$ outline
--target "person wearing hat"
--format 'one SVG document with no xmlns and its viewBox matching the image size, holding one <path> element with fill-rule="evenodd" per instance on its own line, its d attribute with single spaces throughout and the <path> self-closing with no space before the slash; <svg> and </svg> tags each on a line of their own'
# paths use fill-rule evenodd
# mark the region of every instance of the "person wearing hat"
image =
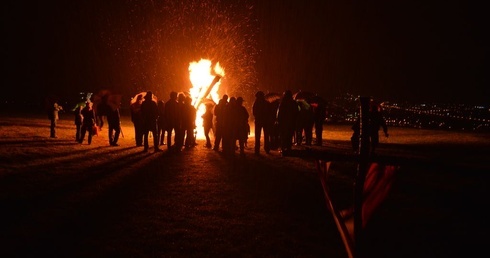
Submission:
<svg viewBox="0 0 490 258">
<path fill-rule="evenodd" d="M 149 148 L 149 143 L 148 141 L 150 131 L 153 136 L 153 141 L 154 145 L 153 145 L 155 152 L 160 151 L 159 147 L 157 127 L 158 111 L 157 103 L 153 99 L 153 93 L 150 91 L 148 91 L 145 96 L 143 101 L 141 105 L 141 111 L 143 126 L 143 141 L 144 151 L 147 152 Z"/>
</svg>

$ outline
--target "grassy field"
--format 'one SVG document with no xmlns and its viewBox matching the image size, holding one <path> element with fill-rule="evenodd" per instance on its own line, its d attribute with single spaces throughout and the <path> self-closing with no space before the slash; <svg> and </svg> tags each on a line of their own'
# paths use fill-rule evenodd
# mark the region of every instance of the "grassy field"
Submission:
<svg viewBox="0 0 490 258">
<path fill-rule="evenodd" d="M 62 255 L 83 248 L 64 241 L 61 233 L 82 232 L 76 239 L 86 243 L 84 255 L 110 255 L 138 257 L 159 256 L 225 256 L 241 254 L 247 256 L 346 257 L 339 235 L 323 204 L 314 157 L 307 155 L 283 157 L 277 152 L 259 156 L 253 155 L 253 139 L 249 138 L 245 159 L 229 162 L 204 147 L 202 138 L 196 149 L 179 157 L 170 156 L 165 152 L 143 154 L 140 148 L 135 148 L 133 128 L 128 116 L 121 119 L 124 137 L 119 140 L 120 147 L 110 147 L 104 128 L 91 145 L 75 143 L 75 130 L 71 115 L 61 114 L 56 139 L 49 138 L 49 120 L 42 115 L 22 114 L 1 114 L 0 125 L 0 200 L 9 209 L 2 214 L 2 243 L 14 250 L 27 246 L 46 254 L 54 254 L 50 240 L 41 240 L 46 232 L 53 238 L 64 243 Z M 368 257 L 464 257 L 475 251 L 483 251 L 487 232 L 488 205 L 490 141 L 488 134 L 403 128 L 390 128 L 390 138 L 382 137 L 378 155 L 398 165 L 390 193 L 366 226 Z M 195 214 L 176 214 L 158 210 L 167 218 L 162 222 L 141 220 L 142 214 L 137 213 L 109 231 L 99 223 L 108 223 L 108 216 L 115 212 L 108 210 L 109 201 L 119 203 L 115 211 L 130 209 L 131 205 L 145 210 L 162 203 L 178 207 L 193 201 L 200 203 L 205 195 L 223 196 L 220 181 L 211 180 L 204 175 L 213 175 L 232 184 L 236 184 L 236 188 L 224 187 L 228 196 L 224 204 L 209 205 Z M 334 199 L 341 209 L 348 209 L 352 204 L 353 179 L 358 165 L 350 160 L 337 160 L 333 158 L 328 184 Z M 351 157 L 350 126 L 325 124 L 323 147 L 296 147 L 299 153 L 336 154 L 341 157 Z M 181 187 L 193 185 L 191 191 L 179 199 L 171 193 L 172 201 L 161 197 L 134 204 L 127 202 L 128 208 L 115 199 L 130 198 L 124 189 L 139 189 L 135 196 L 144 196 L 148 186 L 153 195 L 167 187 L 182 190 L 161 176 L 161 162 L 170 166 L 171 182 L 182 179 Z M 65 225 L 76 221 L 114 240 L 108 242 L 101 236 L 94 236 L 77 227 L 65 229 Z M 243 221 L 233 216 L 215 221 L 224 214 L 239 214 L 258 221 Z M 239 224 L 246 224 L 255 231 L 237 230 Z M 197 224 L 183 226 L 182 215 Z M 228 244 L 213 242 L 214 238 L 228 238 Z M 233 176 L 222 174 L 228 170 L 242 172 Z M 241 207 L 231 196 L 244 202 L 247 207 Z M 90 214 L 88 221 L 75 213 Z M 182 159 L 187 163 L 187 167 L 175 162 Z M 152 184 L 165 184 L 161 190 Z M 182 251 L 183 247 L 201 251 Z M 170 247 L 162 240 L 175 242 Z M 184 235 L 176 226 L 186 228 Z M 124 238 L 125 230 L 133 232 Z M 287 204 L 281 199 L 289 195 Z M 168 232 L 179 235 L 171 238 Z M 49 208 L 39 208 L 41 203 Z M 207 232 L 212 227 L 215 233 Z M 244 194 L 254 200 L 245 199 Z M 302 185 L 298 190 L 293 186 Z M 194 182 L 198 178 L 201 184 Z"/>
</svg>

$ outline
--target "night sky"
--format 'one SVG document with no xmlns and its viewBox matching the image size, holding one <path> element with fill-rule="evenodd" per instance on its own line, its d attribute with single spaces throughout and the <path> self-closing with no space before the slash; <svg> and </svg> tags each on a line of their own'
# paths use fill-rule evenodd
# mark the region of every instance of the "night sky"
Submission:
<svg viewBox="0 0 490 258">
<path fill-rule="evenodd" d="M 487 22 L 484 5 L 461 0 L 435 1 L 308 1 L 211 0 L 167 1 L 148 0 L 25 1 L 6 0 L 2 4 L 2 59 L 3 63 L 2 90 L 6 89 L 5 96 L 24 97 L 54 94 L 61 96 L 74 96 L 81 91 L 97 92 L 106 89 L 128 96 L 150 89 L 162 99 L 166 100 L 170 91 L 187 91 L 190 87 L 188 68 L 189 63 L 204 58 L 220 62 L 226 73 L 219 92 L 237 96 L 243 96 L 252 103 L 255 90 L 282 92 L 287 89 L 316 92 L 328 99 L 344 93 L 369 96 L 385 101 L 438 102 L 489 104 L 489 91 L 487 75 L 488 51 L 488 30 L 484 27 Z"/>
</svg>

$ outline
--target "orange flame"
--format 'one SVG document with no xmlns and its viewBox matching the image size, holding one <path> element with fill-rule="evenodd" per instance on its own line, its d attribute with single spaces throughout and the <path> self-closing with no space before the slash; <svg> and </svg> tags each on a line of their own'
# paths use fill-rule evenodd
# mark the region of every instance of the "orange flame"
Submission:
<svg viewBox="0 0 490 258">
<path fill-rule="evenodd" d="M 219 100 L 218 91 L 221 82 L 219 80 L 216 84 L 212 85 L 212 83 L 216 76 L 221 76 L 222 78 L 225 74 L 224 69 L 220 65 L 218 61 L 213 68 L 212 66 L 212 62 L 206 59 L 202 59 L 198 62 L 191 62 L 189 66 L 190 80 L 193 86 L 190 90 L 190 94 L 193 100 L 192 103 L 197 110 L 196 121 L 196 131 L 197 129 L 196 137 L 200 139 L 204 139 L 204 134 L 202 125 L 203 121 L 201 116 L 205 113 L 205 105 L 201 104 L 204 99 L 211 99 L 217 104 Z M 211 85 L 213 87 L 209 89 Z"/>
</svg>

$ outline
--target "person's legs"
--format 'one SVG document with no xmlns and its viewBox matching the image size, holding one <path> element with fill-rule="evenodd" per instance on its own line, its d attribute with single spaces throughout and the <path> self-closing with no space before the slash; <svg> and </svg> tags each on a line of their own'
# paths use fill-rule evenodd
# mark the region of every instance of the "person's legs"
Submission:
<svg viewBox="0 0 490 258">
<path fill-rule="evenodd" d="M 282 128 L 280 134 L 281 149 L 283 153 L 284 156 L 285 152 L 289 152 L 292 148 L 292 143 L 293 137 L 295 133 L 295 129 L 293 128 Z"/>
<path fill-rule="evenodd" d="M 99 124 L 98 122 L 100 130 L 102 130 L 104 123 L 104 121 L 103 116 L 98 116 L 98 118 Z"/>
<path fill-rule="evenodd" d="M 267 154 L 269 153 L 271 148 L 270 143 L 270 128 L 265 127 L 263 128 L 264 132 L 264 149 Z"/>
<path fill-rule="evenodd" d="M 286 130 L 285 129 L 281 129 L 280 134 L 280 143 L 281 151 L 283 151 L 287 150 L 287 144 L 288 146 L 287 142 L 288 134 Z M 291 140 L 290 138 L 289 140 Z"/>
<path fill-rule="evenodd" d="M 244 149 L 245 143 L 245 139 L 239 139 L 239 144 L 240 154 L 243 155 L 244 155 Z"/>
<path fill-rule="evenodd" d="M 87 130 L 87 126 L 86 125 L 82 125 L 81 130 L 81 134 L 79 139 L 78 140 L 79 143 L 82 143 Z"/>
<path fill-rule="evenodd" d="M 148 151 L 149 145 L 148 140 L 149 134 L 149 130 L 144 130 L 143 135 L 143 141 L 144 151 Z"/>
<path fill-rule="evenodd" d="M 255 154 L 259 154 L 260 150 L 260 143 L 262 128 L 263 128 L 261 124 L 259 123 L 255 123 L 255 127 L 254 131 L 255 135 L 255 146 L 254 148 Z M 265 132 L 264 134 L 264 139 L 265 137 Z M 264 140 L 265 142 L 265 139 Z"/>
<path fill-rule="evenodd" d="M 211 146 L 211 141 L 209 135 L 209 134 L 211 127 L 204 127 L 204 133 L 206 140 L 206 147 L 210 148 Z"/>
<path fill-rule="evenodd" d="M 303 138 L 303 128 L 301 128 L 295 131 L 295 142 L 297 146 L 298 144 L 298 146 L 302 144 Z"/>
<path fill-rule="evenodd" d="M 187 140 L 186 145 L 189 147 L 194 147 L 196 143 L 195 140 L 194 133 L 194 129 L 192 128 L 188 128 L 186 131 L 186 142 Z"/>
<path fill-rule="evenodd" d="M 154 150 L 158 151 L 159 149 L 159 140 L 158 133 L 156 129 L 155 128 L 152 132 L 154 137 L 153 138 Z"/>
<path fill-rule="evenodd" d="M 75 135 L 77 143 L 79 141 L 81 134 L 81 126 L 80 124 L 76 124 L 76 135 Z"/>
<path fill-rule="evenodd" d="M 185 130 L 180 128 L 179 128 L 175 130 L 175 139 L 174 137 L 175 145 L 174 143 L 176 151 L 180 151 L 184 144 L 185 136 Z"/>
<path fill-rule="evenodd" d="M 116 126 L 114 129 L 115 133 L 114 134 L 113 143 L 112 141 L 113 145 L 117 146 L 117 143 L 121 132 L 121 128 L 120 126 Z"/>
<path fill-rule="evenodd" d="M 56 125 L 56 121 L 55 119 L 51 119 L 50 133 L 50 137 L 53 138 L 57 137 L 56 136 L 56 130 L 55 132 Z"/>
<path fill-rule="evenodd" d="M 135 136 L 136 146 L 142 146 L 143 144 L 143 129 L 141 125 L 137 124 L 135 124 Z"/>
<path fill-rule="evenodd" d="M 108 134 L 109 144 L 112 145 L 113 145 L 114 139 L 114 129 L 113 125 L 109 123 L 108 128 Z"/>
<path fill-rule="evenodd" d="M 315 144 L 319 146 L 323 145 L 322 144 L 322 139 L 323 127 L 323 123 L 319 121 L 316 121 L 315 124 L 315 132 L 316 140 Z"/>
<path fill-rule="evenodd" d="M 170 149 L 172 145 L 171 142 L 172 144 L 172 134 L 173 128 L 169 128 L 171 129 L 167 129 L 167 148 Z M 174 133 L 175 135 L 175 130 Z M 175 140 L 174 141 L 175 143 Z"/>
<path fill-rule="evenodd" d="M 213 149 L 216 151 L 218 151 L 222 140 L 222 135 L 223 131 L 220 124 L 217 124 L 216 131 L 216 135 Z"/>
<path fill-rule="evenodd" d="M 159 127 L 158 132 L 159 145 L 164 145 L 165 134 L 165 130 L 163 128 Z"/>
<path fill-rule="evenodd" d="M 312 144 L 313 127 L 313 124 L 307 124 L 304 129 L 305 135 L 305 144 L 309 146 L 310 145 Z"/>
<path fill-rule="evenodd" d="M 92 140 L 93 132 L 91 127 L 88 131 L 88 144 L 90 145 Z"/>
</svg>

